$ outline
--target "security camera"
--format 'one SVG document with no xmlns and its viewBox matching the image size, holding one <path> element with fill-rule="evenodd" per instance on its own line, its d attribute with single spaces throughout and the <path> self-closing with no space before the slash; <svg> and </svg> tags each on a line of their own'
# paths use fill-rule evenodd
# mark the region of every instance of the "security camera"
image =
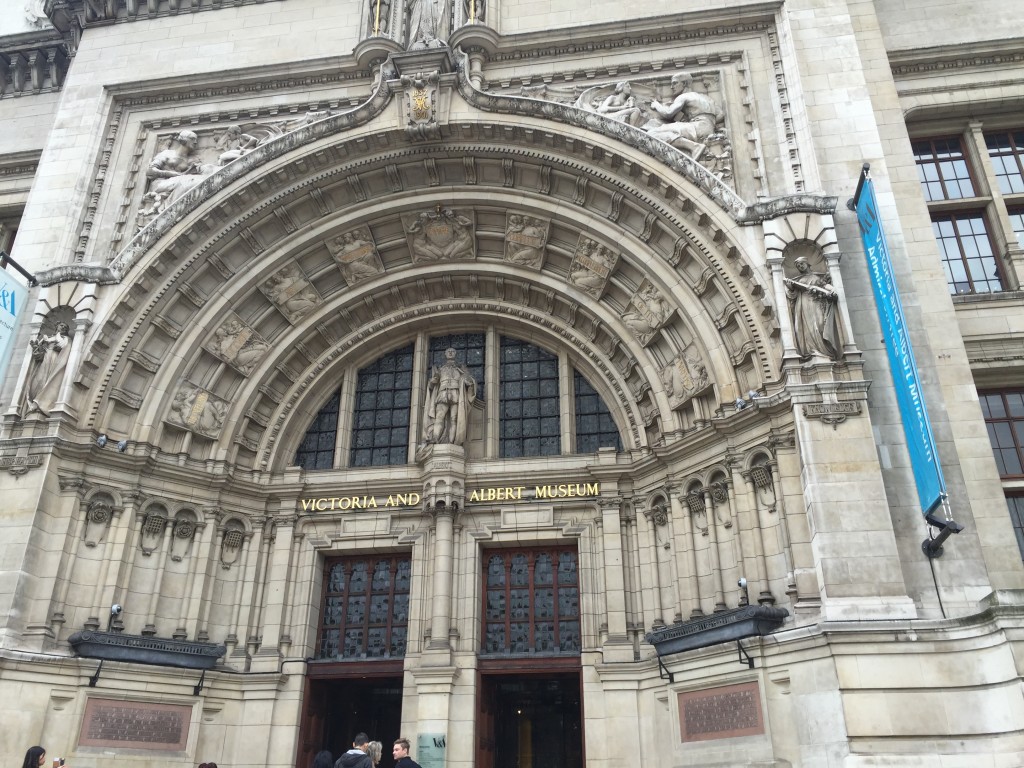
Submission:
<svg viewBox="0 0 1024 768">
<path fill-rule="evenodd" d="M 119 604 L 113 604 L 111 607 L 110 612 L 112 616 L 116 616 L 121 614 L 124 608 Z"/>
<path fill-rule="evenodd" d="M 747 585 L 747 581 L 746 578 L 742 577 L 738 580 L 738 586 L 742 589 L 746 589 Z"/>
</svg>

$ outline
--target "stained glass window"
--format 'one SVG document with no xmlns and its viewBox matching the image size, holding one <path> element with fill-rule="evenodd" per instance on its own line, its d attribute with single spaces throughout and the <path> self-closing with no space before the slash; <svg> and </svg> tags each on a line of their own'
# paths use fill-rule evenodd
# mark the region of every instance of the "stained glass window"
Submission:
<svg viewBox="0 0 1024 768">
<path fill-rule="evenodd" d="M 395 556 L 368 557 L 351 557 L 328 560 L 325 581 L 325 593 L 317 653 L 317 659 L 348 659 L 399 658 L 404 656 L 407 639 L 411 562 L 407 557 Z"/>
<path fill-rule="evenodd" d="M 521 340 L 502 336 L 500 354 L 500 457 L 508 458 L 549 455 L 559 455 L 561 448 L 558 357 L 553 354 Z"/>
<path fill-rule="evenodd" d="M 339 411 L 340 389 L 335 391 L 318 413 L 308 428 L 295 456 L 295 464 L 308 470 L 334 468 L 335 449 Z"/>
<path fill-rule="evenodd" d="M 484 553 L 484 622 L 482 654 L 487 655 L 576 655 L 581 651 L 580 609 L 576 550 L 561 547 L 510 551 L 490 551 Z"/>
<path fill-rule="evenodd" d="M 351 465 L 357 467 L 394 465 L 408 463 L 408 453 L 413 359 L 413 346 L 411 345 L 378 358 L 375 362 L 359 371 L 353 416 Z"/>
<path fill-rule="evenodd" d="M 603 447 L 613 447 L 621 451 L 621 439 L 617 428 L 609 410 L 600 396 L 591 384 L 578 372 L 574 371 L 574 392 L 576 424 L 576 453 L 592 453 Z"/>
</svg>

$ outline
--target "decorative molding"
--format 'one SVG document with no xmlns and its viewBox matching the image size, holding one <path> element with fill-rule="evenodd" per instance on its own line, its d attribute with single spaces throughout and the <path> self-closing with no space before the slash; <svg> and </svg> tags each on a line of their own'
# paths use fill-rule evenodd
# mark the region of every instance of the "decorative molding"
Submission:
<svg viewBox="0 0 1024 768">
<path fill-rule="evenodd" d="M 823 423 L 830 424 L 834 430 L 850 416 L 861 414 L 861 403 L 857 401 L 841 401 L 840 402 L 809 404 L 803 405 L 803 414 L 805 418 L 820 419 Z"/>
</svg>

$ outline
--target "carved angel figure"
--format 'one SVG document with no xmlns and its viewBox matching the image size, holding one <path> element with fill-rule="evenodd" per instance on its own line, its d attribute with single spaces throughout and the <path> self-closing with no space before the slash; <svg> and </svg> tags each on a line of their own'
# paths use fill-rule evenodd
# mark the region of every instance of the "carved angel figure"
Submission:
<svg viewBox="0 0 1024 768">
<path fill-rule="evenodd" d="M 292 323 L 296 321 L 319 305 L 322 300 L 296 266 L 284 268 L 267 279 L 261 287 L 268 299 L 279 308 Z"/>
<path fill-rule="evenodd" d="M 651 283 L 644 281 L 638 292 L 632 297 L 629 307 L 622 317 L 624 323 L 631 328 L 639 341 L 646 346 L 654 334 L 665 322 L 671 313 L 671 307 Z"/>
<path fill-rule="evenodd" d="M 428 213 L 420 213 L 411 223 L 407 223 L 407 231 L 411 236 L 411 248 L 414 261 L 436 261 L 475 258 L 475 247 L 473 221 L 468 218 L 449 209 L 444 209 L 439 206 L 437 211 Z"/>
<path fill-rule="evenodd" d="M 350 286 L 383 273 L 384 269 L 368 228 L 363 227 L 345 233 L 340 236 L 327 241 L 328 248 L 339 267 L 346 282 Z"/>
<path fill-rule="evenodd" d="M 569 282 L 585 291 L 596 298 L 599 298 L 617 262 L 617 256 L 606 247 L 588 239 L 581 238 L 572 264 L 570 268 Z"/>
<path fill-rule="evenodd" d="M 514 264 L 539 269 L 543 263 L 545 246 L 548 238 L 549 222 L 537 218 L 519 214 L 509 214 L 508 219 L 505 240 L 505 260 Z"/>
</svg>

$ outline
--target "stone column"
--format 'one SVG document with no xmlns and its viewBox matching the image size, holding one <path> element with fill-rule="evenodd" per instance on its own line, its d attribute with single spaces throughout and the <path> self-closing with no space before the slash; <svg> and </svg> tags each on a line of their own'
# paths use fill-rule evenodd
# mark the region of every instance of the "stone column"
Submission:
<svg viewBox="0 0 1024 768">
<path fill-rule="evenodd" d="M 605 662 L 624 661 L 631 661 L 633 656 L 632 644 L 627 636 L 627 625 L 623 544 L 620 523 L 621 497 L 598 499 L 602 522 L 601 532 L 602 536 L 603 570 L 605 586 L 607 637 L 604 643 L 604 658 Z"/>
<path fill-rule="evenodd" d="M 263 589 L 260 602 L 264 607 L 261 612 L 259 625 L 254 625 L 253 632 L 259 637 L 259 649 L 253 658 L 252 671 L 276 671 L 280 655 L 279 646 L 283 632 L 282 625 L 287 616 L 286 607 L 293 549 L 293 530 L 298 517 L 291 515 L 276 518 L 273 540 L 262 579 Z"/>
<path fill-rule="evenodd" d="M 721 559 L 718 539 L 717 518 L 710 490 L 706 486 L 703 490 L 703 499 L 710 541 L 709 543 L 710 565 L 715 597 L 714 612 L 726 609 L 724 593 L 724 585 L 722 575 Z"/>
<path fill-rule="evenodd" d="M 454 510 L 441 501 L 427 510 L 432 517 L 434 530 L 434 551 L 431 614 L 431 634 L 427 649 L 437 649 L 450 650 L 449 637 L 452 578 Z"/>
<path fill-rule="evenodd" d="M 162 583 L 166 568 L 166 560 L 170 550 L 171 538 L 174 526 L 172 521 L 164 519 L 163 537 L 156 570 L 155 581 L 152 594 L 150 596 L 146 614 L 146 623 L 142 630 L 142 635 L 153 635 L 157 634 L 156 621 L 156 614 L 162 589 Z"/>
</svg>

